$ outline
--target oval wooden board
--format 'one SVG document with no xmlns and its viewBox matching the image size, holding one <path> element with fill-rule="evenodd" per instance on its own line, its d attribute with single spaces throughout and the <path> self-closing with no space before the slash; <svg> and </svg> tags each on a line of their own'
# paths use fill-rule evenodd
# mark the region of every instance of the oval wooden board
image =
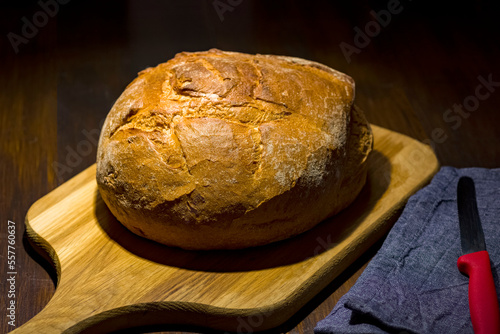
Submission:
<svg viewBox="0 0 500 334">
<path fill-rule="evenodd" d="M 406 202 L 408 198 L 431 179 L 439 167 L 436 157 L 429 147 L 411 138 L 373 125 L 375 141 L 374 150 L 369 159 L 369 173 L 366 185 L 355 202 L 340 214 L 322 223 L 306 233 L 291 239 L 265 246 L 235 251 L 186 251 L 161 245 L 136 236 L 128 231 L 112 216 L 98 194 L 95 178 L 95 164 L 36 202 L 27 213 L 26 220 L 28 238 L 38 248 L 47 253 L 57 269 L 58 283 L 54 296 L 42 311 L 12 333 L 103 333 L 136 326 L 162 324 L 187 324 L 222 330 L 235 331 L 251 327 L 253 331 L 268 329 L 282 324 L 389 230 L 391 226 L 390 219 Z"/>
</svg>

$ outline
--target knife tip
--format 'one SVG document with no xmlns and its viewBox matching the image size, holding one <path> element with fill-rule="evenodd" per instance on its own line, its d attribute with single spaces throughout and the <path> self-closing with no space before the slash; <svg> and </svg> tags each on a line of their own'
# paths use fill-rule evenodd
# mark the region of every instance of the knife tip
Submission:
<svg viewBox="0 0 500 334">
<path fill-rule="evenodd" d="M 458 187 L 474 187 L 474 183 L 473 179 L 467 176 L 461 176 L 459 179 L 458 183 Z"/>
</svg>

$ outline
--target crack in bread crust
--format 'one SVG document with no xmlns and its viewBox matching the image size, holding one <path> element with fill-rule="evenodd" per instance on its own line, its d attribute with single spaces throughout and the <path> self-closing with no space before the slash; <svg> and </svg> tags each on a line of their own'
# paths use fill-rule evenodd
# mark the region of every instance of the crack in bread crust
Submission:
<svg viewBox="0 0 500 334">
<path fill-rule="evenodd" d="M 288 97 L 281 98 L 266 85 L 264 78 L 273 74 L 269 70 L 269 56 L 247 56 L 233 64 L 228 65 L 222 62 L 220 70 L 211 61 L 224 58 L 219 52 L 215 51 L 199 56 L 183 53 L 188 58 L 174 62 L 178 57 L 174 58 L 173 65 L 165 69 L 168 73 L 164 81 L 156 80 L 158 76 L 152 74 L 156 69 L 148 69 L 139 74 L 145 76 L 150 87 L 159 86 L 164 92 L 163 103 L 156 100 L 154 105 L 147 105 L 140 109 L 130 109 L 130 115 L 126 116 L 120 127 L 110 134 L 110 137 L 121 128 L 127 128 L 133 119 L 141 120 L 140 115 L 146 120 L 151 116 L 141 110 L 156 109 L 158 114 L 163 113 L 171 120 L 173 116 L 177 115 L 197 117 L 214 117 L 247 123 L 255 125 L 283 118 L 297 112 L 292 106 L 282 101 Z M 348 77 L 323 65 L 291 57 L 280 56 L 283 62 L 282 66 L 289 66 L 288 70 L 296 71 L 304 67 L 323 79 L 327 76 L 343 79 L 338 82 L 353 82 Z M 201 75 L 201 79 L 205 80 L 209 79 L 221 83 L 225 81 L 233 81 L 228 90 L 216 83 L 216 89 L 210 89 L 201 84 L 196 85 L 200 69 L 204 69 L 209 74 Z M 299 84 L 300 93 L 295 91 L 306 98 L 314 91 Z M 240 90 L 237 100 L 227 96 L 232 90 Z M 194 86 L 189 89 L 178 88 L 179 82 L 182 87 L 186 83 Z M 325 110 L 329 104 L 327 100 L 333 97 L 324 96 Z M 177 110 L 168 110 L 174 103 L 178 103 Z M 345 87 L 345 98 L 349 99 L 350 92 Z M 316 115 L 301 114 L 314 120 Z M 323 121 L 318 127 L 323 128 Z M 194 64 L 198 65 L 194 68 L 190 68 Z M 221 73 L 225 69 L 228 73 Z"/>
</svg>

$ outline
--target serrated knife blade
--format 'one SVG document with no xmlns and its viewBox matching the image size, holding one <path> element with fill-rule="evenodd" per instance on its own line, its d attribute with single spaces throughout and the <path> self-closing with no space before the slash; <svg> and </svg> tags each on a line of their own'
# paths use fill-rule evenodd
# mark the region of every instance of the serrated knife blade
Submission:
<svg viewBox="0 0 500 334">
<path fill-rule="evenodd" d="M 489 255 L 486 249 L 486 244 L 477 206 L 475 186 L 473 180 L 468 177 L 461 177 L 458 182 L 457 189 L 457 201 L 462 251 L 464 255 L 460 256 L 457 262 L 458 268 L 461 272 L 469 277 L 469 306 L 472 324 L 475 334 L 500 334 L 500 314 L 497 295 L 491 269 L 491 265 Z"/>
<path fill-rule="evenodd" d="M 474 181 L 468 177 L 460 177 L 457 188 L 457 200 L 461 241 L 461 245 L 463 254 L 467 254 L 480 251 L 485 251 L 486 247 L 484 235 L 478 211 L 476 197 Z"/>
</svg>

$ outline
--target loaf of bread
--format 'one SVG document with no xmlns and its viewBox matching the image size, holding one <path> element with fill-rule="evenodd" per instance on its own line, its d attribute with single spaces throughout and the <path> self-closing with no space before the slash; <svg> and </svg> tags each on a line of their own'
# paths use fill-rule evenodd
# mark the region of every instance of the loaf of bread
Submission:
<svg viewBox="0 0 500 334">
<path fill-rule="evenodd" d="M 141 72 L 120 96 L 106 118 L 99 141 L 97 160 L 97 185 L 102 198 L 112 213 L 124 226 L 137 235 L 168 245 L 189 249 L 234 249 L 262 245 L 288 238 L 306 231 L 328 217 L 336 214 L 353 202 L 365 183 L 367 171 L 367 158 L 372 148 L 372 132 L 362 112 L 354 106 L 354 81 L 348 76 L 319 63 L 291 57 L 268 55 L 252 55 L 213 49 L 205 52 L 181 53 L 167 62 Z"/>
</svg>

